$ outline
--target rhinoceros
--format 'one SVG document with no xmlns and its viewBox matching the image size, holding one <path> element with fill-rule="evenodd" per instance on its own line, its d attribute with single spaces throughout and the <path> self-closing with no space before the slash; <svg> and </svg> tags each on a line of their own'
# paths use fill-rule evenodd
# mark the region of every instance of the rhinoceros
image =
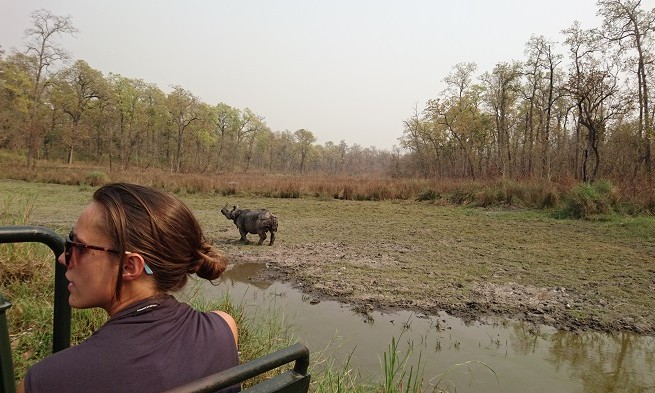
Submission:
<svg viewBox="0 0 655 393">
<path fill-rule="evenodd" d="M 228 219 L 232 220 L 237 227 L 241 236 L 240 240 L 246 244 L 250 243 L 247 238 L 247 233 L 258 234 L 260 239 L 257 245 L 261 245 L 267 236 L 265 232 L 270 232 L 270 237 L 269 246 L 273 245 L 278 225 L 277 217 L 269 211 L 265 209 L 252 210 L 246 209 L 242 209 L 237 205 L 233 206 L 231 211 L 226 204 L 221 210 L 221 213 Z"/>
</svg>

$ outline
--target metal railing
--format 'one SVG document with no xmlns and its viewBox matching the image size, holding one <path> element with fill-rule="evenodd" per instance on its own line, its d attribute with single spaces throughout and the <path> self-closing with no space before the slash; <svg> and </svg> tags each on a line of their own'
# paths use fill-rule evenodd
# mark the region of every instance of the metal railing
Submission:
<svg viewBox="0 0 655 393">
<path fill-rule="evenodd" d="M 310 377 L 308 373 L 309 359 L 309 350 L 302 344 L 298 343 L 291 346 L 275 352 L 239 365 L 224 371 L 211 375 L 168 391 L 165 393 L 205 393 L 212 392 L 229 387 L 289 363 L 295 361 L 294 368 L 268 379 L 242 391 L 242 393 L 305 393 L 309 390 Z"/>
<path fill-rule="evenodd" d="M 0 243 L 9 243 L 36 242 L 45 244 L 53 251 L 55 258 L 55 276 L 54 299 L 53 330 L 53 353 L 69 347 L 70 345 L 70 335 L 71 309 L 68 302 L 69 293 L 67 287 L 67 281 L 65 277 L 66 268 L 56 262 L 57 257 L 64 251 L 65 239 L 48 228 L 35 226 L 9 226 L 7 227 L 0 227 Z"/>
<path fill-rule="evenodd" d="M 295 361 L 294 368 L 257 384 L 243 391 L 245 393 L 305 393 L 309 390 L 310 377 L 308 373 L 309 351 L 303 344 L 296 344 L 289 347 L 221 372 L 173 389 L 168 393 L 211 392 L 234 385 L 284 365 Z M 65 276 L 66 268 L 56 262 L 56 258 L 64 251 L 65 242 L 63 238 L 48 228 L 35 226 L 9 226 L 0 228 L 0 243 L 38 242 L 47 245 L 55 255 L 55 279 L 53 329 L 53 353 L 69 347 L 70 343 L 71 311 L 68 301 L 69 293 Z M 0 393 L 15 393 L 13 366 L 6 314 L 11 305 L 0 293 L 0 369 L 2 380 L 0 384 Z"/>
<path fill-rule="evenodd" d="M 68 301 L 67 281 L 65 277 L 66 268 L 57 263 L 56 259 L 64 250 L 65 243 L 63 238 L 48 228 L 35 226 L 9 226 L 0 228 L 0 243 L 13 243 L 36 242 L 45 244 L 53 251 L 55 258 L 55 279 L 53 325 L 53 353 L 69 347 L 70 341 L 71 310 Z M 1 293 L 0 295 L 0 364 L 2 376 L 2 384 L 0 393 L 11 393 L 15 392 L 11 350 L 6 317 L 6 311 L 11 307 L 11 303 L 5 300 Z"/>
<path fill-rule="evenodd" d="M 5 393 L 15 393 L 13 367 L 10 342 L 8 334 L 8 328 L 6 316 L 6 310 L 11 307 L 11 303 L 7 302 L 3 297 L 0 293 L 0 378 L 1 376 L 0 385 L 0 392 Z"/>
</svg>

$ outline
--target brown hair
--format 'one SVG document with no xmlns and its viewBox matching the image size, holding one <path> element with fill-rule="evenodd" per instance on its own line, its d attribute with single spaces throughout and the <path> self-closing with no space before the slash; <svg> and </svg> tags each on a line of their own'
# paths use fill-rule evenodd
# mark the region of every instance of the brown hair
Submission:
<svg viewBox="0 0 655 393">
<path fill-rule="evenodd" d="M 93 200 L 101 205 L 105 212 L 106 225 L 102 228 L 121 256 L 120 270 L 126 251 L 139 253 L 152 270 L 157 290 L 164 293 L 180 290 L 186 284 L 188 275 L 194 273 L 207 280 L 213 280 L 219 278 L 226 268 L 227 259 L 206 241 L 199 224 L 191 211 L 181 200 L 170 194 L 148 187 L 124 183 L 116 183 L 103 186 L 94 193 Z M 121 275 L 119 273 L 115 296 L 119 297 L 122 284 Z"/>
</svg>

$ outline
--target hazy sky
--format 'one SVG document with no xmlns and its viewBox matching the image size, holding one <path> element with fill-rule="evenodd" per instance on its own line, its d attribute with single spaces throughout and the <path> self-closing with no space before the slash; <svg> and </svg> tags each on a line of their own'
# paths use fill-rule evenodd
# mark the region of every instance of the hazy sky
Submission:
<svg viewBox="0 0 655 393">
<path fill-rule="evenodd" d="M 479 73 L 491 71 L 498 62 L 524 59 L 525 44 L 532 35 L 541 35 L 554 41 L 562 41 L 561 30 L 571 26 L 576 19 L 586 28 L 600 26 L 595 0 L 453 0 L 449 1 L 265 0 L 256 1 L 142 0 L 0 0 L 0 46 L 8 52 L 12 48 L 24 50 L 23 32 L 30 25 L 30 12 L 44 7 L 60 16 L 70 15 L 79 31 L 75 38 L 65 37 L 59 41 L 77 59 L 84 60 L 107 76 L 110 72 L 156 84 L 167 93 L 178 84 L 212 106 L 220 102 L 242 109 L 247 107 L 263 117 L 273 131 L 305 129 L 312 131 L 320 144 L 331 141 L 390 150 L 403 132 L 403 120 L 411 116 L 415 106 L 422 110 L 427 99 L 437 97 L 443 89 L 443 79 L 458 62 L 476 62 Z M 648 8 L 655 7 L 655 0 L 641 2 Z"/>
</svg>

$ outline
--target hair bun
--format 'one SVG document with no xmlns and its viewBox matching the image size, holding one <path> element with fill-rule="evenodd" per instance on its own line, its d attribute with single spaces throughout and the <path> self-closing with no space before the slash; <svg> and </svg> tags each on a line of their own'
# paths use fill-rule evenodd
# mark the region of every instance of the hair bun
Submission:
<svg viewBox="0 0 655 393">
<path fill-rule="evenodd" d="M 218 252 L 208 242 L 203 242 L 201 248 L 198 252 L 200 259 L 189 268 L 189 274 L 196 274 L 201 278 L 212 280 L 218 279 L 226 269 L 227 265 L 227 258 L 222 254 Z"/>
<path fill-rule="evenodd" d="M 199 263 L 200 265 L 200 261 L 196 261 L 195 263 L 190 266 L 188 270 L 188 274 L 193 274 L 197 273 L 200 268 Z"/>
</svg>

